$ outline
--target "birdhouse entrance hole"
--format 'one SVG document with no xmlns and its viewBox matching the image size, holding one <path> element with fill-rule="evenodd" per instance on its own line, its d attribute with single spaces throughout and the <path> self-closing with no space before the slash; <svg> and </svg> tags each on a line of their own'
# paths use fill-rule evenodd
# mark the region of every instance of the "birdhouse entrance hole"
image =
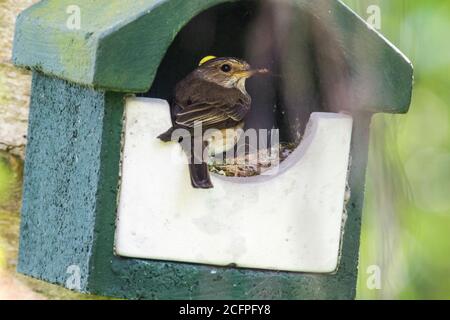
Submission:
<svg viewBox="0 0 450 320">
<path fill-rule="evenodd" d="M 189 73 L 196 68 L 201 58 L 208 55 L 236 57 L 246 60 L 254 67 L 268 68 L 271 72 L 269 76 L 255 77 L 247 81 L 247 89 L 252 98 L 252 109 L 246 120 L 246 129 L 265 130 L 270 134 L 272 129 L 279 129 L 278 137 L 282 147 L 288 152 L 300 143 L 311 114 L 315 112 L 331 112 L 342 111 L 342 95 L 337 96 L 336 83 L 343 85 L 348 69 L 345 65 L 342 50 L 338 45 L 327 21 L 318 20 L 309 10 L 290 1 L 267 1 L 239 1 L 215 6 L 194 17 L 177 35 L 163 59 L 151 88 L 144 96 L 164 99 L 170 101 L 176 84 Z M 262 145 L 270 147 L 272 142 L 269 136 L 265 141 L 259 141 L 265 136 L 259 135 L 255 145 L 247 145 L 247 150 L 258 150 Z M 331 105 L 328 100 L 333 93 L 335 96 Z"/>
<path fill-rule="evenodd" d="M 335 73 L 339 58 L 338 45 L 324 56 L 318 53 L 328 31 L 319 32 L 317 28 L 323 27 L 312 14 L 289 2 L 275 1 L 240 1 L 216 6 L 203 12 L 189 22 L 177 35 L 163 59 L 151 88 L 143 97 L 128 100 L 126 107 L 122 176 L 116 236 L 116 253 L 121 256 L 217 265 L 233 265 L 250 268 L 307 272 L 333 272 L 337 269 L 343 217 L 345 192 L 352 128 L 352 117 L 334 112 L 339 110 L 339 99 L 335 99 L 334 110 L 328 102 L 330 91 L 334 90 L 328 75 Z M 264 130 L 279 129 L 280 142 L 299 145 L 285 161 L 259 176 L 242 178 L 213 176 L 214 189 L 200 190 L 191 188 L 185 157 L 178 144 L 164 144 L 155 138 L 171 126 L 169 104 L 176 84 L 198 66 L 200 59 L 208 55 L 236 57 L 246 60 L 254 67 L 271 69 L 271 76 L 251 78 L 247 84 L 247 89 L 252 98 L 252 110 L 246 122 L 246 129 Z"/>
</svg>

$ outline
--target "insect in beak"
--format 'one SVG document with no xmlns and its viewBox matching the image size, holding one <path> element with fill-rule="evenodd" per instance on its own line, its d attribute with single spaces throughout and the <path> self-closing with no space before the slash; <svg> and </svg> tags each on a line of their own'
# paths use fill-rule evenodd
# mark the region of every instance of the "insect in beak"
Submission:
<svg viewBox="0 0 450 320">
<path fill-rule="evenodd" d="M 256 75 L 261 74 L 265 74 L 269 73 L 269 70 L 264 68 L 264 69 L 245 70 L 243 71 L 236 72 L 236 76 L 237 76 L 240 78 L 249 78 Z"/>
</svg>

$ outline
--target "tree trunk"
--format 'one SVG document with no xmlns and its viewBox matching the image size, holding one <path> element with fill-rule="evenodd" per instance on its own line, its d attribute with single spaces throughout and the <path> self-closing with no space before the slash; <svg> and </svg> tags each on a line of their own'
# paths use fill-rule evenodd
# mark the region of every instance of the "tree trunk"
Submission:
<svg viewBox="0 0 450 320">
<path fill-rule="evenodd" d="M 17 15 L 23 10 L 38 0 L 0 0 L 0 106 L 0 150 L 9 152 L 23 159 L 25 150 L 26 143 L 28 112 L 30 83 L 31 79 L 29 72 L 17 69 L 12 65 L 11 60 L 12 43 L 14 35 L 14 28 Z"/>
</svg>

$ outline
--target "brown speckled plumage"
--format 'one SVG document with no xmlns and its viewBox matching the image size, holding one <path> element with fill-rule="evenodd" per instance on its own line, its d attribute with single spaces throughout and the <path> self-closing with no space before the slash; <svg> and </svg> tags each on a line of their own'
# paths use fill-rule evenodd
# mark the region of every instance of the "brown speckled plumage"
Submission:
<svg viewBox="0 0 450 320">
<path fill-rule="evenodd" d="M 207 145 L 203 141 L 203 136 L 197 137 L 194 133 L 194 128 L 201 125 L 202 133 L 211 128 L 219 130 L 241 127 L 251 107 L 251 98 L 245 89 L 245 80 L 258 73 L 264 73 L 268 70 L 251 70 L 249 64 L 242 60 L 234 58 L 215 58 L 200 66 L 177 84 L 171 108 L 173 127 L 158 137 L 163 141 L 181 140 L 179 136 L 173 135 L 175 129 L 184 129 L 190 132 L 190 141 L 183 141 L 182 145 L 190 157 L 190 170 L 192 185 L 196 188 L 209 188 L 213 187 L 210 180 L 208 168 L 201 155 L 194 154 L 192 145 L 197 141 L 201 140 L 204 146 L 202 152 Z M 197 159 L 196 163 L 192 162 Z"/>
</svg>

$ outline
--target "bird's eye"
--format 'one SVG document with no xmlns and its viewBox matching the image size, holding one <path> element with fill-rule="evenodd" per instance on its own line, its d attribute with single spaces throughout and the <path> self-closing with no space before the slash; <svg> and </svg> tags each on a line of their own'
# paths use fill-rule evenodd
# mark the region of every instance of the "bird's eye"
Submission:
<svg viewBox="0 0 450 320">
<path fill-rule="evenodd" d="M 231 70 L 231 66 L 229 64 L 225 64 L 221 66 L 221 70 L 226 73 L 230 72 Z"/>
</svg>

